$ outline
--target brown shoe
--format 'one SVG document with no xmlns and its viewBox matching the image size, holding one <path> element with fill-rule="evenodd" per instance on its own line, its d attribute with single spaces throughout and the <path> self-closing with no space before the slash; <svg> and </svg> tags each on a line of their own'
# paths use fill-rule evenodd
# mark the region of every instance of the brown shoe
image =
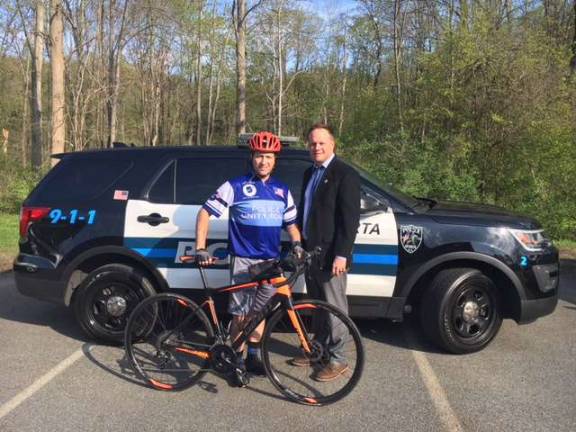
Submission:
<svg viewBox="0 0 576 432">
<path fill-rule="evenodd" d="M 303 356 L 297 356 L 299 357 L 295 357 L 290 360 L 289 361 L 290 364 L 297 367 L 306 367 L 311 366 L 311 363 L 309 359 Z"/>
<path fill-rule="evenodd" d="M 322 369 L 316 373 L 313 377 L 314 380 L 321 382 L 326 382 L 334 380 L 337 378 L 349 369 L 348 365 L 344 363 L 331 362 Z"/>
</svg>

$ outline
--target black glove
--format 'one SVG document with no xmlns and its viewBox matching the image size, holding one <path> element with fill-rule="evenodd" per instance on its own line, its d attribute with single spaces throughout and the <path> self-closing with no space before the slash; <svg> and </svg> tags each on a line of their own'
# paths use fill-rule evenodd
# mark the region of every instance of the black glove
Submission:
<svg viewBox="0 0 576 432">
<path fill-rule="evenodd" d="M 197 249 L 196 252 L 195 256 L 195 260 L 198 265 L 207 265 L 211 263 L 211 257 L 209 253 L 206 249 Z"/>
<path fill-rule="evenodd" d="M 291 254 L 293 255 L 299 260 L 303 259 L 305 252 L 300 241 L 296 241 L 292 243 Z"/>
</svg>

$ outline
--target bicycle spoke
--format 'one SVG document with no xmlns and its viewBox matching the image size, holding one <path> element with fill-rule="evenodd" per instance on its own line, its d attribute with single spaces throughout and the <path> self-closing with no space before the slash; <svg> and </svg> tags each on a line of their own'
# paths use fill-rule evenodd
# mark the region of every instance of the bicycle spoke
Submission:
<svg viewBox="0 0 576 432">
<path fill-rule="evenodd" d="M 208 351 L 213 339 L 213 330 L 203 311 L 196 307 L 194 303 L 182 296 L 174 294 L 160 294 L 146 300 L 136 307 L 128 322 L 126 333 L 126 348 L 129 360 L 141 377 L 155 387 L 163 389 L 176 389 L 190 385 L 199 379 L 208 367 Z"/>
<path fill-rule="evenodd" d="M 263 354 L 270 378 L 275 386 L 288 397 L 301 403 L 312 404 L 324 404 L 334 402 L 349 393 L 356 384 L 362 371 L 364 358 L 361 338 L 353 323 L 339 311 L 323 302 L 315 301 L 307 301 L 295 306 L 302 329 L 306 334 L 311 346 L 311 352 L 305 354 L 300 339 L 287 318 L 285 310 L 277 313 L 269 322 L 263 343 Z M 328 372 L 335 374 L 334 380 L 325 380 Z M 320 323 L 332 323 L 331 327 Z"/>
</svg>

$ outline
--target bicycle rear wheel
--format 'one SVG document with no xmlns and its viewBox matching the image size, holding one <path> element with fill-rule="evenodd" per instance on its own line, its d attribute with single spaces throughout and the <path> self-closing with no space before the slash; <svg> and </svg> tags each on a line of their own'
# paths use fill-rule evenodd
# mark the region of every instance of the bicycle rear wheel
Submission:
<svg viewBox="0 0 576 432">
<path fill-rule="evenodd" d="M 349 394 L 357 384 L 361 376 L 364 364 L 364 352 L 361 336 L 354 323 L 339 309 L 325 302 L 317 300 L 305 300 L 294 303 L 295 317 L 311 343 L 311 352 L 306 353 L 289 316 L 289 311 L 282 309 L 275 313 L 266 326 L 262 343 L 262 351 L 263 361 L 268 377 L 276 388 L 287 397 L 299 403 L 310 405 L 323 405 L 335 402 Z M 327 378 L 325 373 L 327 366 L 332 373 L 336 369 L 336 376 Z"/>
<path fill-rule="evenodd" d="M 163 293 L 145 299 L 135 308 L 128 321 L 125 331 L 125 348 L 130 364 L 139 376 L 154 388 L 165 390 L 175 390 L 189 386 L 201 378 L 209 367 L 209 350 L 214 340 L 213 329 L 204 311 L 188 298 L 173 293 Z"/>
</svg>

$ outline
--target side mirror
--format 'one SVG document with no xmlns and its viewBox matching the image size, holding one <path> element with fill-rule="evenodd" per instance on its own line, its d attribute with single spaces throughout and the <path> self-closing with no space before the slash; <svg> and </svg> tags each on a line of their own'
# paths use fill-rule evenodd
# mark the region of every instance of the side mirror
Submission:
<svg viewBox="0 0 576 432">
<path fill-rule="evenodd" d="M 364 192 L 363 191 L 361 198 L 361 214 L 366 215 L 366 214 L 384 212 L 388 209 L 387 205 L 376 198 Z"/>
</svg>

